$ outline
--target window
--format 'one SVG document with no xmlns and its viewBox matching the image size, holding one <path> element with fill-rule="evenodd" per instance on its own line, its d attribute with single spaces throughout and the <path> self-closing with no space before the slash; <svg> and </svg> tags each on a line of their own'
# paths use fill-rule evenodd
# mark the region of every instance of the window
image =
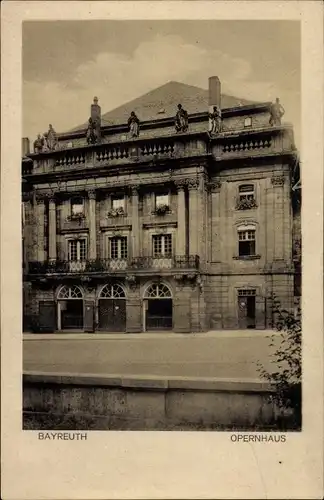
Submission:
<svg viewBox="0 0 324 500">
<path fill-rule="evenodd" d="M 245 185 L 241 185 L 239 188 L 239 199 L 240 201 L 245 200 L 254 200 L 255 198 L 254 189 L 254 185 L 252 184 L 247 184 Z"/>
<path fill-rule="evenodd" d="M 171 256 L 172 254 L 172 236 L 171 234 L 167 234 L 165 235 L 153 235 L 153 255 L 154 257 L 165 256 Z"/>
<path fill-rule="evenodd" d="M 165 194 L 156 194 L 155 199 L 155 206 L 156 208 L 160 206 L 169 206 L 169 194 L 163 193 Z"/>
<path fill-rule="evenodd" d="M 71 200 L 71 215 L 73 216 L 77 215 L 84 214 L 84 201 L 82 197 L 76 197 Z"/>
<path fill-rule="evenodd" d="M 254 289 L 241 289 L 243 290 L 238 290 L 238 296 L 245 296 L 243 297 L 250 296 L 256 296 L 256 290 Z"/>
<path fill-rule="evenodd" d="M 238 234 L 239 236 L 239 256 L 244 256 L 255 255 L 255 229 L 249 229 L 245 230 L 239 230 Z"/>
<path fill-rule="evenodd" d="M 246 117 L 244 121 L 244 127 L 251 127 L 252 125 L 252 118 L 250 117 Z"/>
<path fill-rule="evenodd" d="M 117 210 L 120 209 L 124 211 L 125 207 L 125 202 L 124 197 L 120 196 L 118 197 L 113 197 L 112 200 L 112 208 L 113 210 Z"/>
<path fill-rule="evenodd" d="M 127 257 L 127 237 L 112 237 L 114 238 L 110 238 L 110 258 L 113 259 L 126 259 Z"/>
<path fill-rule="evenodd" d="M 86 260 L 86 240 L 84 239 L 80 239 L 78 240 L 70 240 L 69 242 L 68 255 L 69 261 L 82 261 Z"/>
</svg>

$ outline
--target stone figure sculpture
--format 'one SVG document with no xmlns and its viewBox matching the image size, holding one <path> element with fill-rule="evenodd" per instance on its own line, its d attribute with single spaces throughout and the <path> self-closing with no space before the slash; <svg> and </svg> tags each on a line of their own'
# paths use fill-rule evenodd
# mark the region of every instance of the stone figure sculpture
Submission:
<svg viewBox="0 0 324 500">
<path fill-rule="evenodd" d="M 175 122 L 175 126 L 176 132 L 186 132 L 188 129 L 188 115 L 187 111 L 183 109 L 181 104 L 178 104 L 178 110 L 176 114 Z"/>
<path fill-rule="evenodd" d="M 33 144 L 35 154 L 41 152 L 43 148 L 43 144 L 42 139 L 40 134 L 39 133 L 36 139 Z"/>
<path fill-rule="evenodd" d="M 221 110 L 219 106 L 214 106 L 213 108 L 213 112 L 208 114 L 211 122 L 210 134 L 217 134 L 221 132 L 222 127 L 222 123 Z"/>
<path fill-rule="evenodd" d="M 270 115 L 269 124 L 272 126 L 280 126 L 281 124 L 281 120 L 282 116 L 286 113 L 283 107 L 280 103 L 279 98 L 276 98 L 276 99 L 275 103 L 272 103 L 270 107 Z"/>
<path fill-rule="evenodd" d="M 89 144 L 93 144 L 97 143 L 96 124 L 96 122 L 90 117 L 88 121 L 88 126 L 86 134 L 87 143 Z"/>
<path fill-rule="evenodd" d="M 57 146 L 57 135 L 54 129 L 50 123 L 49 125 L 49 129 L 47 135 L 47 139 L 48 149 L 53 150 L 55 150 Z"/>
<path fill-rule="evenodd" d="M 134 111 L 132 111 L 130 116 L 128 120 L 128 124 L 130 137 L 138 137 L 139 135 L 139 120 Z"/>
</svg>

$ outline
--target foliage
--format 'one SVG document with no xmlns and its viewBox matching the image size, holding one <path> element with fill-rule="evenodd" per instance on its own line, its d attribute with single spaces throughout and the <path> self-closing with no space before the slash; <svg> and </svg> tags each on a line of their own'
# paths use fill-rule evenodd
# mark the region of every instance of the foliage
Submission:
<svg viewBox="0 0 324 500">
<path fill-rule="evenodd" d="M 124 216 L 125 214 L 123 207 L 120 207 L 112 209 L 108 212 L 108 217 L 115 217 Z"/>
<path fill-rule="evenodd" d="M 250 209 L 258 207 L 257 206 L 255 199 L 253 197 L 252 199 L 242 198 L 237 202 L 236 209 L 239 210 L 243 210 Z"/>
<path fill-rule="evenodd" d="M 284 414 L 290 411 L 292 416 L 292 423 L 294 427 L 301 427 L 302 385 L 302 340 L 301 317 L 301 309 L 292 312 L 282 308 L 278 299 L 273 294 L 271 300 L 274 320 L 273 325 L 280 334 L 280 343 L 272 355 L 275 367 L 273 371 L 269 372 L 260 364 L 258 364 L 259 373 L 275 387 L 275 394 L 271 396 L 271 399 L 282 412 Z M 275 338 L 274 334 L 271 338 L 270 348 L 275 346 Z"/>
<path fill-rule="evenodd" d="M 161 205 L 158 205 L 156 208 L 155 213 L 158 215 L 163 215 L 169 211 L 169 206 L 165 204 Z"/>
</svg>

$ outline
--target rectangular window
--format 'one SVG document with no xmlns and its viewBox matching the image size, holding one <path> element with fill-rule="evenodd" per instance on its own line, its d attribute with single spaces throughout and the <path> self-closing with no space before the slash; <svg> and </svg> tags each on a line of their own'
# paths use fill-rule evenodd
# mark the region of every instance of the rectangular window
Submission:
<svg viewBox="0 0 324 500">
<path fill-rule="evenodd" d="M 252 118 L 250 117 L 246 117 L 244 121 L 244 127 L 251 127 L 252 125 Z"/>
<path fill-rule="evenodd" d="M 238 233 L 239 239 L 239 256 L 244 256 L 255 255 L 255 230 L 247 230 L 243 231 L 239 231 Z"/>
<path fill-rule="evenodd" d="M 164 256 L 171 257 L 172 253 L 172 235 L 170 234 L 166 234 L 164 235 L 153 235 L 153 256 L 155 257 Z"/>
<path fill-rule="evenodd" d="M 76 197 L 71 200 L 71 215 L 73 216 L 81 214 L 84 214 L 84 201 L 82 197 Z"/>
<path fill-rule="evenodd" d="M 112 200 L 112 209 L 115 210 L 122 209 L 124 212 L 125 208 L 125 201 L 124 197 L 120 196 L 118 197 L 113 197 Z"/>
<path fill-rule="evenodd" d="M 250 185 L 246 184 L 247 185 L 243 185 L 239 186 L 239 197 L 240 201 L 245 200 L 254 200 L 255 198 L 254 189 L 254 185 Z"/>
<path fill-rule="evenodd" d="M 155 199 L 155 206 L 156 208 L 160 206 L 165 206 L 163 205 L 169 206 L 169 194 L 165 193 L 163 194 L 156 194 Z"/>
<path fill-rule="evenodd" d="M 256 296 L 256 290 L 254 289 L 241 289 L 243 290 L 238 290 L 238 296 Z"/>
<path fill-rule="evenodd" d="M 110 238 L 110 258 L 115 260 L 118 259 L 126 259 L 127 257 L 127 237 L 112 237 L 114 238 Z"/>
<path fill-rule="evenodd" d="M 70 240 L 69 243 L 69 250 L 68 255 L 69 261 L 82 261 L 86 260 L 86 241 L 85 239 L 82 239 L 78 240 Z"/>
</svg>

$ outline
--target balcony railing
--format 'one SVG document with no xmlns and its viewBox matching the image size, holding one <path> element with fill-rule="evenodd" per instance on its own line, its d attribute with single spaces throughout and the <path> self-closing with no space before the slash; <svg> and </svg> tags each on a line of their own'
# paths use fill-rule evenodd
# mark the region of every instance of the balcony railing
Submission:
<svg viewBox="0 0 324 500">
<path fill-rule="evenodd" d="M 153 257 L 140 257 L 125 259 L 103 259 L 91 260 L 69 261 L 54 261 L 36 262 L 38 261 L 29 262 L 28 271 L 30 275 L 67 274 L 107 273 L 122 271 L 137 272 L 135 271 L 156 270 L 154 271 L 178 269 L 187 270 L 197 270 L 199 267 L 199 256 L 195 255 L 189 255 L 187 256 Z"/>
</svg>

